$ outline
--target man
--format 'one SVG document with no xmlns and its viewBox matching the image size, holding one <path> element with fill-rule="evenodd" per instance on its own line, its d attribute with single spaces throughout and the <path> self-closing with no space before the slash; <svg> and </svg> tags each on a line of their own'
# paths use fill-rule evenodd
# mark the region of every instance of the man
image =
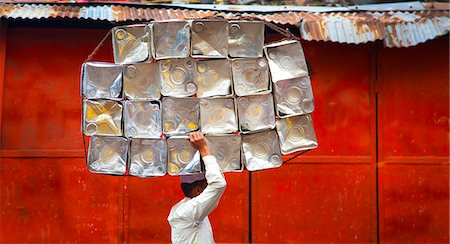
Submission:
<svg viewBox="0 0 450 244">
<path fill-rule="evenodd" d="M 226 186 L 226 182 L 215 157 L 211 155 L 205 138 L 202 133 L 194 132 L 189 137 L 192 146 L 199 151 L 204 162 L 206 173 L 202 174 L 188 175 L 180 176 L 181 185 L 185 198 L 172 207 L 168 219 L 171 226 L 171 235 L 173 243 L 197 243 L 201 244 L 208 243 L 214 243 L 213 235 L 211 225 L 209 221 L 208 216 L 217 206 Z"/>
</svg>

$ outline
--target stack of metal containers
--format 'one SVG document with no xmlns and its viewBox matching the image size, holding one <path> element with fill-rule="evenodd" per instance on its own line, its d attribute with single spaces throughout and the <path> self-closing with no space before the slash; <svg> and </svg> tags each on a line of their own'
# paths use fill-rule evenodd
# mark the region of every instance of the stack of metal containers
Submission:
<svg viewBox="0 0 450 244">
<path fill-rule="evenodd" d="M 83 134 L 91 137 L 87 162 L 88 169 L 93 173 L 122 175 L 128 173 L 140 177 L 149 177 L 198 173 L 203 171 L 199 154 L 186 139 L 190 132 L 201 131 L 206 135 L 210 148 L 224 172 L 242 172 L 246 168 L 251 171 L 279 167 L 282 163 L 282 155 L 318 147 L 311 115 L 314 109 L 314 100 L 307 68 L 301 45 L 298 41 L 291 40 L 272 43 L 264 46 L 265 23 L 257 21 L 189 20 L 153 21 L 147 25 L 132 25 L 113 28 L 114 63 L 88 62 L 83 64 L 81 78 L 83 102 Z"/>
</svg>

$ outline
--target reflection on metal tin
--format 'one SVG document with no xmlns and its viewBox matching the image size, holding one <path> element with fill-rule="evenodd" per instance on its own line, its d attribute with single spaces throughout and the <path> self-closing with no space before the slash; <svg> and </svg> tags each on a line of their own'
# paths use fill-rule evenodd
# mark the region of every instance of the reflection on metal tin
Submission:
<svg viewBox="0 0 450 244">
<path fill-rule="evenodd" d="M 228 41 L 229 55 L 232 57 L 263 57 L 264 33 L 264 23 L 257 21 L 229 21 L 229 37 Z"/>
<path fill-rule="evenodd" d="M 210 134 L 219 133 L 230 133 L 238 131 L 237 119 L 235 106 L 233 98 L 216 98 L 212 99 L 200 99 L 201 132 L 205 133 Z"/>
<path fill-rule="evenodd" d="M 228 54 L 228 23 L 225 21 L 216 21 L 203 20 L 199 21 L 193 21 L 191 29 L 192 29 L 191 45 L 192 51 L 191 50 L 192 57 L 199 58 L 226 58 Z"/>
<path fill-rule="evenodd" d="M 170 136 L 175 135 L 186 134 L 190 132 L 195 131 L 199 129 L 199 123 L 200 119 L 199 110 L 199 103 L 197 98 L 163 98 L 162 102 L 163 116 L 163 130 L 166 135 Z"/>
<path fill-rule="evenodd" d="M 120 98 L 120 95 L 122 87 L 122 66 L 115 64 L 100 62 L 85 62 L 82 67 L 82 92 L 85 97 L 89 99 L 108 98 Z"/>
<path fill-rule="evenodd" d="M 317 148 L 318 146 L 311 114 L 296 116 L 278 120 L 276 121 L 278 134 L 280 141 L 281 151 L 284 155 L 299 151 Z"/>
<path fill-rule="evenodd" d="M 112 29 L 113 37 L 113 45 L 114 57 L 115 63 L 125 64 L 142 62 L 151 59 L 150 44 L 150 30 L 148 25 L 140 24 L 138 25 L 120 26 Z"/>
<path fill-rule="evenodd" d="M 287 117 L 295 115 L 300 115 L 312 113 L 314 109 L 314 99 L 309 76 L 287 80 L 281 80 L 274 84 L 274 99 L 275 97 L 277 115 L 281 117 Z"/>
<path fill-rule="evenodd" d="M 273 130 L 268 131 L 260 132 L 253 134 L 243 135 L 242 140 L 244 159 L 244 163 L 246 167 L 249 171 L 261 170 L 262 169 L 275 168 L 281 166 L 282 161 L 278 139 L 276 132 Z"/>
<path fill-rule="evenodd" d="M 190 143 L 187 139 L 189 137 L 182 137 L 176 136 L 167 139 L 168 149 L 168 173 L 171 175 L 194 174 L 202 172 L 200 160 L 200 154 L 197 150 L 192 147 Z"/>
<path fill-rule="evenodd" d="M 88 136 L 99 135 L 114 136 L 118 136 L 122 135 L 122 106 L 119 102 L 110 100 L 84 100 L 84 109 L 83 107 L 84 115 L 84 134 Z"/>
<path fill-rule="evenodd" d="M 132 139 L 130 149 L 130 162 L 129 167 L 130 175 L 141 177 L 147 177 L 162 176 L 166 174 L 167 170 L 167 150 L 166 141 L 163 139 Z"/>
<path fill-rule="evenodd" d="M 158 138 L 162 135 L 161 116 L 160 105 L 159 101 L 125 101 L 124 106 L 124 116 L 125 136 L 133 138 Z"/>
<path fill-rule="evenodd" d="M 232 87 L 231 74 L 230 61 L 226 59 L 220 59 L 218 60 L 202 60 L 196 62 L 196 67 L 195 78 L 198 88 L 197 93 L 197 97 L 202 98 L 206 97 L 221 96 L 231 96 L 233 93 Z"/>
<path fill-rule="evenodd" d="M 189 25 L 186 21 L 180 20 L 173 21 L 156 21 L 151 24 L 152 30 L 153 47 L 154 55 L 155 59 L 186 58 L 189 57 L 190 51 L 190 30 Z"/>
<path fill-rule="evenodd" d="M 258 131 L 267 129 L 271 129 L 275 128 L 275 117 L 273 103 L 273 99 L 271 94 L 266 94 L 262 95 L 256 95 L 244 97 L 237 97 L 238 111 L 240 132 L 247 133 L 253 131 Z"/>
<path fill-rule="evenodd" d="M 137 64 L 125 65 L 124 70 L 124 95 L 129 99 L 137 100 L 142 99 L 149 99 L 156 100 L 160 99 L 161 87 L 160 77 L 159 70 L 159 65 L 156 63 L 139 63 Z"/>
<path fill-rule="evenodd" d="M 265 53 L 268 58 L 269 66 L 272 77 L 272 81 L 275 83 L 281 80 L 285 80 L 299 77 L 308 76 L 308 71 L 307 66 L 302 47 L 299 41 L 288 40 L 290 41 L 283 41 L 272 44 L 265 46 Z"/>
<path fill-rule="evenodd" d="M 243 96 L 257 94 L 269 93 L 270 91 L 269 71 L 268 70 L 267 60 L 264 58 L 257 58 L 255 59 L 248 58 L 244 59 L 236 59 L 232 60 L 232 70 L 234 86 L 236 95 Z"/>
<path fill-rule="evenodd" d="M 107 174 L 123 175 L 126 171 L 127 154 L 128 146 L 127 139 L 120 137 L 107 137 L 93 136 L 90 141 L 88 155 L 87 166 L 90 172 L 94 173 Z"/>
<path fill-rule="evenodd" d="M 194 69 L 195 65 L 193 59 L 175 59 L 173 60 L 164 60 L 159 62 L 160 68 L 161 83 L 162 85 L 161 94 L 165 96 L 180 97 L 185 97 L 194 95 L 197 91 L 197 87 L 194 80 Z"/>
<path fill-rule="evenodd" d="M 230 134 L 226 135 L 207 135 L 208 145 L 212 154 L 215 156 L 218 163 L 223 172 L 239 172 L 243 171 L 243 166 L 241 162 L 241 136 L 234 134 Z"/>
</svg>

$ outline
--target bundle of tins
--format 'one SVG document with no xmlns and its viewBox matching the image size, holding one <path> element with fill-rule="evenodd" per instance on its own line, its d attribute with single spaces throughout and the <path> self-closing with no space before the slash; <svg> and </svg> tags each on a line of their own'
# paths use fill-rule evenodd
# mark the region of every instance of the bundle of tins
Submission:
<svg viewBox="0 0 450 244">
<path fill-rule="evenodd" d="M 200 131 L 206 135 L 210 148 L 224 172 L 242 172 L 245 168 L 250 171 L 279 167 L 282 163 L 282 155 L 318 147 L 311 115 L 314 109 L 314 100 L 304 54 L 300 42 L 293 40 L 285 40 L 264 45 L 265 23 L 256 21 L 190 20 L 154 21 L 147 25 L 142 24 L 116 27 L 112 30 L 114 58 L 115 63 L 87 62 L 83 64 L 81 78 L 83 102 L 83 134 L 90 137 L 87 164 L 88 169 L 93 173 L 122 175 L 127 174 L 140 177 L 152 177 L 170 175 L 192 174 L 202 172 L 201 159 L 199 154 L 186 139 L 189 132 Z"/>
</svg>

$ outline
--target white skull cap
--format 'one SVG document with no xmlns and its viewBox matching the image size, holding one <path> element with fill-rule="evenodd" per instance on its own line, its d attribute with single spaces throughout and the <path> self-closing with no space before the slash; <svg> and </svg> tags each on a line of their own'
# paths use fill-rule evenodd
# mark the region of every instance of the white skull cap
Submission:
<svg viewBox="0 0 450 244">
<path fill-rule="evenodd" d="M 205 179 L 205 174 L 203 173 L 199 173 L 201 174 L 182 175 L 180 175 L 181 184 L 182 183 L 192 183 L 196 181 L 199 181 Z"/>
</svg>

